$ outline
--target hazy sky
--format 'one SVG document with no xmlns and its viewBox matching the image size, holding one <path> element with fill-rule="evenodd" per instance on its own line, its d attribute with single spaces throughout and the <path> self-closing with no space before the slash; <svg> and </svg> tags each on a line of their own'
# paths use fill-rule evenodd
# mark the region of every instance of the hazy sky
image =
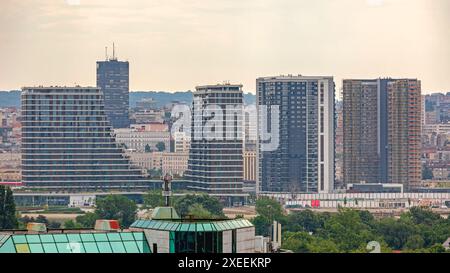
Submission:
<svg viewBox="0 0 450 273">
<path fill-rule="evenodd" d="M 339 89 L 343 78 L 373 78 L 384 76 L 418 78 L 422 80 L 423 93 L 450 91 L 450 0 L 18 0 L 0 0 L 0 90 L 16 89 L 29 85 L 95 85 L 95 61 L 105 59 L 105 48 L 115 42 L 119 59 L 130 60 L 130 90 L 191 90 L 197 85 L 227 81 L 244 84 L 244 90 L 254 92 L 256 77 L 284 74 L 333 75 Z"/>
</svg>

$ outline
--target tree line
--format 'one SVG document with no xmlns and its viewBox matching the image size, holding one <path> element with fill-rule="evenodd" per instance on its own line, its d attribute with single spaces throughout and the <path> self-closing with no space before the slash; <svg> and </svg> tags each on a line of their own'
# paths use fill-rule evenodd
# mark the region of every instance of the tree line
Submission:
<svg viewBox="0 0 450 273">
<path fill-rule="evenodd" d="M 390 252 L 394 251 L 409 252 L 446 252 L 442 244 L 450 237 L 450 219 L 445 219 L 438 214 L 431 211 L 430 209 L 415 207 L 404 213 L 398 218 L 388 217 L 377 219 L 369 211 L 340 208 L 337 213 L 319 213 L 307 210 L 285 214 L 282 207 L 277 201 L 267 198 L 261 198 L 256 203 L 256 209 L 258 216 L 253 219 L 257 234 L 266 236 L 270 234 L 271 223 L 274 219 L 282 224 L 282 248 L 301 253 L 368 253 L 367 244 L 372 241 L 379 242 L 382 252 Z"/>
<path fill-rule="evenodd" d="M 400 251 L 405 252 L 445 252 L 442 243 L 450 237 L 450 219 L 446 219 L 428 209 L 415 207 L 405 212 L 398 218 L 388 217 L 377 219 L 369 211 L 340 208 L 337 213 L 320 213 L 309 210 L 298 211 L 286 214 L 280 203 L 268 198 L 258 198 L 255 205 L 257 216 L 251 219 L 257 235 L 269 236 L 271 231 L 271 224 L 275 220 L 282 224 L 282 248 L 301 253 L 342 253 L 369 252 L 366 245 L 373 240 L 380 244 L 382 252 Z M 86 213 L 62 224 L 65 229 L 88 228 L 93 228 L 97 219 L 105 219 L 118 220 L 122 228 L 127 228 L 135 221 L 138 208 L 135 202 L 124 196 L 118 195 L 111 195 L 97 199 L 95 211 Z M 223 212 L 223 206 L 217 198 L 202 194 L 186 194 L 188 195 L 173 197 L 173 205 L 181 217 L 191 217 L 203 219 L 221 219 L 226 218 Z M 28 222 L 33 221 L 46 223 L 51 228 L 59 228 L 57 223 L 50 222 L 43 216 L 38 216 L 35 220 L 26 217 L 18 218 L 16 212 L 11 190 L 0 185 L 0 229 L 12 229 L 22 227 Z M 164 205 L 164 201 L 160 191 L 152 191 L 144 195 L 142 209 L 150 209 Z"/>
</svg>

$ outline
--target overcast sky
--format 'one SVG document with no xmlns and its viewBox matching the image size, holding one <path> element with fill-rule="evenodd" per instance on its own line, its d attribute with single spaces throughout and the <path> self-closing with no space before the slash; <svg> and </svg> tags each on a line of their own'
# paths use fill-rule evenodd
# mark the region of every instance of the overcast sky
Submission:
<svg viewBox="0 0 450 273">
<path fill-rule="evenodd" d="M 244 90 L 254 92 L 256 77 L 284 74 L 293 74 L 334 76 L 339 90 L 343 78 L 409 77 L 421 79 L 423 93 L 450 91 L 450 0 L 19 0 L 0 0 L 0 90 L 18 89 L 30 85 L 95 85 L 95 61 L 105 59 L 105 47 L 115 42 L 119 59 L 130 60 L 130 90 L 191 90 L 197 85 L 219 83 L 225 81 L 244 84 Z"/>
</svg>

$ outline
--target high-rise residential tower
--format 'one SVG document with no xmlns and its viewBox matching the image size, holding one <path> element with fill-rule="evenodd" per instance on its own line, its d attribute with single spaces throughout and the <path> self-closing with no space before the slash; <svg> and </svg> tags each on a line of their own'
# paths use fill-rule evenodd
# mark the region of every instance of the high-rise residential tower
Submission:
<svg viewBox="0 0 450 273">
<path fill-rule="evenodd" d="M 104 94 L 105 106 L 105 110 L 113 128 L 128 128 L 130 124 L 129 115 L 129 61 L 119 61 L 113 54 L 113 57 L 107 60 L 97 62 L 97 87 L 101 88 Z"/>
<path fill-rule="evenodd" d="M 396 183 L 403 184 L 406 191 L 420 182 L 420 156 L 420 134 L 421 110 L 420 81 L 411 79 L 391 79 L 349 79 L 343 81 L 343 135 L 344 139 L 343 166 L 343 174 L 344 184 L 371 183 Z"/>
<path fill-rule="evenodd" d="M 222 197 L 231 202 L 244 196 L 242 191 L 243 181 L 243 138 L 242 134 L 243 104 L 243 98 L 242 85 L 226 84 L 216 85 L 197 86 L 194 96 L 191 130 L 191 141 L 189 153 L 188 169 L 185 173 L 185 178 L 188 184 L 188 188 L 192 190 L 206 192 L 211 195 Z"/>
<path fill-rule="evenodd" d="M 69 87 L 32 87 L 24 88 L 21 95 L 22 109 L 22 177 L 25 186 L 33 188 L 50 189 L 77 190 L 81 191 L 111 189 L 120 190 L 137 189 L 146 190 L 149 186 L 149 179 L 143 176 L 141 169 L 131 165 L 129 159 L 125 156 L 112 135 L 110 124 L 105 113 L 103 93 L 99 88 Z"/>
<path fill-rule="evenodd" d="M 334 164 L 335 110 L 334 94 L 335 88 L 334 82 L 332 77 L 289 76 L 267 77 L 259 78 L 255 81 L 257 86 L 258 130 L 259 137 L 258 150 L 258 181 L 257 191 L 270 193 L 325 193 L 333 190 L 335 170 Z M 271 141 L 276 140 L 274 145 L 264 145 L 266 139 L 262 139 L 264 127 L 270 131 Z M 261 110 L 266 107 L 267 115 Z M 276 109 L 280 112 L 277 116 Z"/>
<path fill-rule="evenodd" d="M 379 140 L 378 129 L 381 125 L 378 118 L 379 114 L 378 109 L 380 80 L 343 80 L 343 136 L 344 140 L 343 147 L 343 174 L 344 184 L 354 184 L 362 182 L 371 183 L 378 183 L 380 180 L 380 160 L 381 144 Z"/>
<path fill-rule="evenodd" d="M 422 112 L 421 109 L 422 105 L 421 100 L 421 82 L 415 79 L 402 79 L 388 83 L 388 132 L 389 152 L 388 165 L 389 179 L 391 183 L 403 184 L 405 191 L 420 187 L 421 181 L 421 119 Z"/>
</svg>

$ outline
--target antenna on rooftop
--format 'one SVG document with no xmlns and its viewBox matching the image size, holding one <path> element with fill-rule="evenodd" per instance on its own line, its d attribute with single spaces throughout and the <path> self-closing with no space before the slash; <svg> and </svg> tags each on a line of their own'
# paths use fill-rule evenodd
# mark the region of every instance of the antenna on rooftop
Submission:
<svg viewBox="0 0 450 273">
<path fill-rule="evenodd" d="M 105 60 L 108 61 L 108 48 L 109 47 L 105 46 Z"/>
<path fill-rule="evenodd" d="M 115 45 L 113 41 L 113 55 L 112 59 L 115 60 L 116 60 L 115 53 Z"/>
</svg>

